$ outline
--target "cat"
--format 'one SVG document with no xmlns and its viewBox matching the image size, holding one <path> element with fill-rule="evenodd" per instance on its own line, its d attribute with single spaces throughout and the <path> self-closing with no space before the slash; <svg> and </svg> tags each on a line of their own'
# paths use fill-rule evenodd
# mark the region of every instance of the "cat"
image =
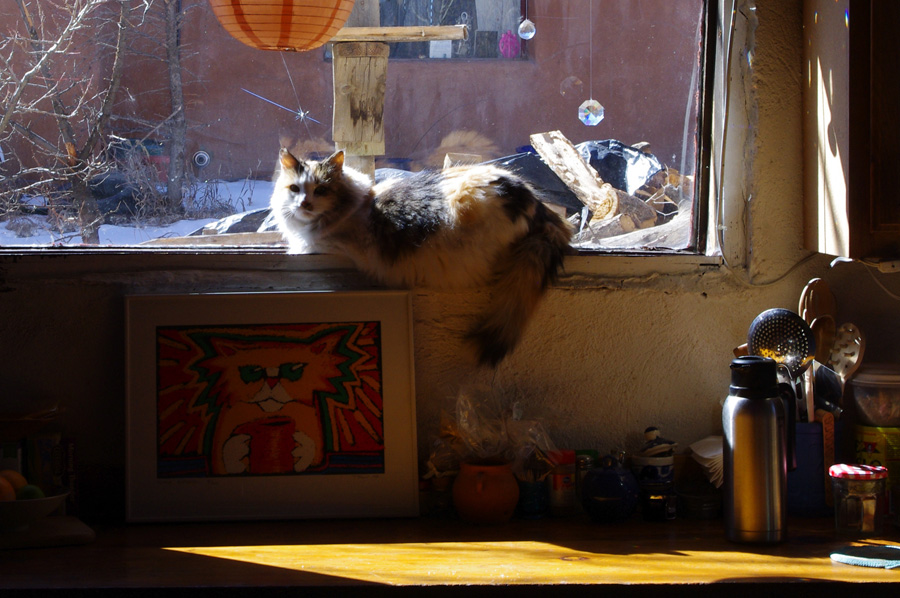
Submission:
<svg viewBox="0 0 900 598">
<path fill-rule="evenodd" d="M 345 165 L 342 150 L 321 161 L 302 160 L 282 148 L 271 203 L 274 218 L 292 253 L 317 252 L 338 254 L 350 258 L 359 269 L 382 284 L 402 288 L 427 287 L 447 290 L 493 284 L 490 304 L 467 336 L 476 345 L 478 363 L 495 367 L 517 346 L 526 324 L 547 287 L 555 281 L 571 248 L 572 229 L 568 222 L 545 206 L 527 181 L 500 166 L 485 164 L 421 172 L 389 178 L 374 185 L 369 177 Z"/>
</svg>

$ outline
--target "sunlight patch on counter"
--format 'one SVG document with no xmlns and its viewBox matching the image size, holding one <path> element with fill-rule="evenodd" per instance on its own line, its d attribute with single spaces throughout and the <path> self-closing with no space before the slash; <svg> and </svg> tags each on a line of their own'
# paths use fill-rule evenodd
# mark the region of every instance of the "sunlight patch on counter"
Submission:
<svg viewBox="0 0 900 598">
<path fill-rule="evenodd" d="M 832 563 L 826 558 L 794 558 L 748 552 L 674 551 L 667 553 L 643 553 L 640 544 L 623 544 L 619 553 L 594 553 L 575 548 L 534 541 L 515 542 L 472 542 L 237 546 L 191 547 L 170 547 L 165 550 L 243 562 L 371 583 L 392 585 L 483 584 L 623 584 L 664 583 L 683 584 L 771 577 L 782 579 L 838 579 Z M 844 580 L 849 571 L 843 569 Z"/>
</svg>

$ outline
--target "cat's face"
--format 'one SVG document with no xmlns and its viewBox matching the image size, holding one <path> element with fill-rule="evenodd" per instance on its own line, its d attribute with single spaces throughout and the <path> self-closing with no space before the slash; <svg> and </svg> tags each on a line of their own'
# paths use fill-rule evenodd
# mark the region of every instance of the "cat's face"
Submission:
<svg viewBox="0 0 900 598">
<path fill-rule="evenodd" d="M 275 189 L 271 202 L 273 211 L 287 223 L 295 226 L 312 225 L 339 207 L 344 153 L 339 151 L 321 162 L 299 160 L 286 149 L 282 149 L 280 153 L 281 170 L 275 184 Z"/>
<path fill-rule="evenodd" d="M 266 412 L 276 411 L 291 402 L 311 404 L 317 392 L 332 389 L 330 380 L 341 375 L 338 365 L 343 358 L 334 352 L 340 338 L 336 336 L 326 336 L 311 344 L 260 340 L 246 340 L 214 337 L 209 341 L 216 354 L 198 363 L 212 382 L 210 393 L 221 406 L 230 407 L 240 403 L 254 404 Z"/>
</svg>

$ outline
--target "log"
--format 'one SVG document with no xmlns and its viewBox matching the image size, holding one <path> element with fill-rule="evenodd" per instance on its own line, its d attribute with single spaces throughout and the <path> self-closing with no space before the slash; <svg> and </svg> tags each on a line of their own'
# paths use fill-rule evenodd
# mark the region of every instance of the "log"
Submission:
<svg viewBox="0 0 900 598">
<path fill-rule="evenodd" d="M 635 224 L 629 215 L 619 214 L 599 221 L 592 220 L 589 224 L 591 238 L 595 240 L 626 234 L 635 230 Z"/>
<path fill-rule="evenodd" d="M 614 187 L 603 180 L 578 151 L 572 143 L 559 131 L 531 135 L 530 140 L 532 145 L 544 161 L 553 171 L 592 212 L 591 225 L 620 214 L 628 214 L 636 228 L 644 228 L 655 225 L 656 219 L 656 212 L 639 199 Z"/>
<path fill-rule="evenodd" d="M 450 152 L 445 155 L 443 167 L 445 169 L 457 166 L 475 165 L 483 161 L 482 156 L 478 154 L 462 153 L 456 153 Z"/>
<path fill-rule="evenodd" d="M 598 174 L 583 158 L 571 142 L 558 130 L 544 133 L 531 135 L 530 140 L 532 145 L 544 161 L 553 171 L 592 212 L 591 222 L 606 219 L 619 213 L 618 198 L 611 185 L 603 181 Z"/>
</svg>

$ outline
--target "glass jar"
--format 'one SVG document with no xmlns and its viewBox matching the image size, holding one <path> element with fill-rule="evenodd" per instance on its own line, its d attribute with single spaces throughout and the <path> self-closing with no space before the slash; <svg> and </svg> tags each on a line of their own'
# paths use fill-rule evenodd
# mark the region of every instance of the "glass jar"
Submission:
<svg viewBox="0 0 900 598">
<path fill-rule="evenodd" d="M 574 450 L 558 450 L 550 453 L 550 460 L 554 463 L 554 467 L 547 479 L 549 494 L 550 515 L 556 517 L 568 516 L 576 513 L 576 462 Z"/>
<path fill-rule="evenodd" d="M 881 466 L 837 464 L 829 467 L 829 474 L 832 479 L 836 530 L 840 535 L 861 536 L 876 536 L 882 534 L 884 521 L 888 512 L 886 490 L 887 468 Z"/>
</svg>

